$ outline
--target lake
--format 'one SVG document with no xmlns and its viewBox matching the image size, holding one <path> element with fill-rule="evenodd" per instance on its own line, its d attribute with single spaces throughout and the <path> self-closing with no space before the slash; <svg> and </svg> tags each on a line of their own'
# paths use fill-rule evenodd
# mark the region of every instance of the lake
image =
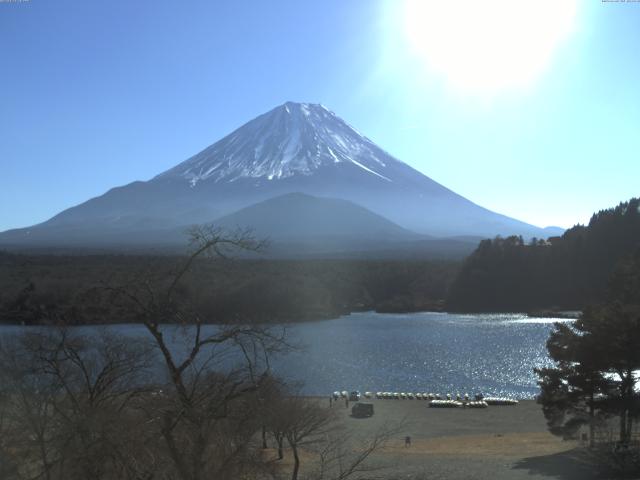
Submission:
<svg viewBox="0 0 640 480">
<path fill-rule="evenodd" d="M 519 314 L 500 314 L 462 315 L 442 313 L 378 314 L 368 312 L 354 314 L 334 320 L 296 326 L 291 330 L 292 336 L 307 346 L 304 352 L 290 355 L 276 363 L 276 368 L 281 374 L 306 381 L 305 391 L 310 394 L 323 394 L 337 390 L 383 391 L 449 393 L 476 393 L 531 398 L 539 393 L 533 368 L 551 365 L 545 345 L 554 322 L 567 320 L 532 318 Z"/>
<path fill-rule="evenodd" d="M 273 359 L 273 369 L 279 374 L 289 379 L 304 382 L 301 392 L 311 395 L 327 395 L 336 390 L 345 390 L 450 393 L 479 393 L 524 398 L 533 398 L 538 392 L 533 368 L 552 365 L 546 352 L 545 343 L 554 323 L 566 319 L 530 318 L 522 314 L 481 314 L 465 315 L 427 312 L 407 314 L 382 314 L 363 312 L 344 316 L 337 319 L 289 325 L 287 327 L 289 341 L 301 346 L 302 350 Z M 116 325 L 107 327 L 130 336 L 149 336 L 141 325 Z M 0 330 L 4 335 L 26 327 L 4 326 Z M 85 330 L 91 330 L 97 327 L 76 327 Z M 167 326 L 168 330 L 178 328 Z"/>
</svg>

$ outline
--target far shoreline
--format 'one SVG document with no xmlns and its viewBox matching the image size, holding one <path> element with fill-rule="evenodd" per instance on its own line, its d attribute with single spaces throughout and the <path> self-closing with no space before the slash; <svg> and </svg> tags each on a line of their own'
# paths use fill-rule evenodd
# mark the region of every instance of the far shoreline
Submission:
<svg viewBox="0 0 640 480">
<path fill-rule="evenodd" d="M 384 316 L 402 315 L 435 314 L 469 316 L 500 315 L 507 315 L 522 316 L 530 318 L 569 320 L 577 320 L 583 312 L 575 310 L 539 310 L 527 312 L 501 311 L 481 311 L 475 312 L 435 310 L 418 310 L 380 311 L 373 309 L 369 310 L 357 310 L 329 316 L 321 316 L 297 320 L 279 320 L 271 322 L 229 322 L 225 323 L 215 322 L 203 322 L 201 326 L 229 326 L 254 325 L 263 327 L 268 326 L 285 326 L 330 321 L 351 317 L 354 314 L 372 314 Z M 0 322 L 0 326 L 31 327 L 63 327 L 67 328 L 80 327 L 101 327 L 135 325 L 144 325 L 140 322 L 81 323 L 66 324 L 62 323 L 40 323 Z M 166 323 L 162 325 L 181 325 L 177 323 Z M 191 324 L 186 326 L 196 326 Z"/>
<path fill-rule="evenodd" d="M 349 317 L 355 314 L 372 314 L 384 316 L 402 315 L 435 314 L 470 316 L 497 315 L 511 315 L 532 318 L 558 319 L 565 320 L 577 320 L 580 316 L 582 311 L 567 311 L 561 310 L 557 311 L 547 310 L 528 312 L 500 311 L 488 311 L 470 312 L 435 310 L 403 311 L 383 311 L 371 310 L 357 310 L 333 316 L 308 318 L 300 320 L 284 320 L 269 322 L 229 322 L 225 323 L 215 322 L 203 322 L 201 326 L 239 326 L 244 325 L 271 326 L 285 326 L 330 321 Z M 63 323 L 36 323 L 0 322 L 0 326 L 33 327 L 63 327 L 67 328 L 80 327 L 101 327 L 135 325 L 143 325 L 142 322 L 84 323 L 67 324 Z M 181 325 L 177 323 L 166 323 L 162 325 Z M 182 326 L 195 326 L 195 324 L 190 324 Z"/>
</svg>

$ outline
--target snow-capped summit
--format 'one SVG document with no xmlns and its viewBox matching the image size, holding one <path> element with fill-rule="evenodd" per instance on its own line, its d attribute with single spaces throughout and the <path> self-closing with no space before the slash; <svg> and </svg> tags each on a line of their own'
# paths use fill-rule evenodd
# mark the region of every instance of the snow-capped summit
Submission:
<svg viewBox="0 0 640 480">
<path fill-rule="evenodd" d="M 413 233 L 441 236 L 488 236 L 518 234 L 528 237 L 546 237 L 550 232 L 480 207 L 387 153 L 322 105 L 288 102 L 252 120 L 194 156 L 148 181 L 139 181 L 109 190 L 105 194 L 68 209 L 39 225 L 0 234 L 0 243 L 44 245 L 91 244 L 146 245 L 166 241 L 169 231 L 183 232 L 185 227 L 193 224 L 219 221 L 250 221 L 266 229 L 266 218 L 278 232 L 297 232 L 300 239 L 322 223 L 322 231 L 344 233 L 351 230 L 351 243 L 363 244 L 363 237 L 377 246 L 403 231 L 407 242 Z M 304 204 L 305 208 L 284 208 L 290 202 Z"/>
<path fill-rule="evenodd" d="M 310 175 L 321 167 L 333 164 L 349 163 L 358 167 L 369 174 L 390 181 L 383 173 L 390 156 L 321 104 L 287 102 L 247 123 L 222 139 L 179 165 L 159 175 L 157 179 L 175 177 L 184 178 L 193 186 L 202 181 L 231 182 L 245 178 L 274 180 L 300 175 Z"/>
</svg>

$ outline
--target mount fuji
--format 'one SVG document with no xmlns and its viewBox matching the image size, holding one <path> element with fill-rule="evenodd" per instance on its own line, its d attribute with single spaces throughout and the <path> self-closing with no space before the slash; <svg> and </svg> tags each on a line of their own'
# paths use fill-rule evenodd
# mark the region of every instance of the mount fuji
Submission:
<svg viewBox="0 0 640 480">
<path fill-rule="evenodd" d="M 304 216 L 321 214 L 323 224 L 331 231 L 331 218 L 340 218 L 340 233 L 353 239 L 380 232 L 382 242 L 386 232 L 393 232 L 394 242 L 406 235 L 406 239 L 461 236 L 486 237 L 515 234 L 543 237 L 560 233 L 560 229 L 543 229 L 485 209 L 443 186 L 389 154 L 322 105 L 288 102 L 257 117 L 185 161 L 147 181 L 138 181 L 112 189 L 100 196 L 68 209 L 41 224 L 0 233 L 0 245 L 35 246 L 87 246 L 172 244 L 184 240 L 177 233 L 190 225 L 222 219 L 224 224 L 241 223 L 251 217 L 239 211 L 260 203 L 261 218 L 277 218 L 280 209 L 287 215 L 288 232 L 296 238 L 295 225 Z M 313 209 L 285 209 L 286 202 L 298 202 L 302 197 Z M 344 210 L 344 205 L 334 199 L 348 202 L 350 207 Z M 265 202 L 282 196 L 281 201 Z M 352 216 L 349 221 L 345 216 L 345 210 Z M 272 208 L 268 216 L 264 208 Z"/>
</svg>

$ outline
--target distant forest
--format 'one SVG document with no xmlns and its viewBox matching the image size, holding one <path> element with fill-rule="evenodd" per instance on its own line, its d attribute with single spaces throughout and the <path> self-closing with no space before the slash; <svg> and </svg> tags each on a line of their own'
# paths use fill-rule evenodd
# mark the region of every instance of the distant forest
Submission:
<svg viewBox="0 0 640 480">
<path fill-rule="evenodd" d="M 603 301 L 606 295 L 609 279 L 615 267 L 629 258 L 640 245 L 640 199 L 635 198 L 616 207 L 595 213 L 587 226 L 576 226 L 568 230 L 560 237 L 553 237 L 546 240 L 533 239 L 527 243 L 520 237 L 496 238 L 492 240 L 484 240 L 463 264 L 449 291 L 445 308 L 450 311 L 478 312 L 503 311 L 529 311 L 541 309 L 555 309 L 580 310 L 587 305 Z"/>
<path fill-rule="evenodd" d="M 402 312 L 437 310 L 468 312 L 490 312 L 562 310 L 581 310 L 587 305 L 601 302 L 605 297 L 610 276 L 614 269 L 633 254 L 640 255 L 640 198 L 594 214 L 587 226 L 575 226 L 560 237 L 526 240 L 515 236 L 483 241 L 464 262 L 427 260 L 298 260 L 200 259 L 189 274 L 179 292 L 211 323 L 261 322 L 266 323 L 293 322 L 332 318 L 355 311 Z M 113 288 L 131 285 L 160 287 L 184 261 L 184 257 L 128 255 L 33 255 L 0 252 L 0 323 L 25 324 L 99 324 L 136 322 L 131 305 L 112 294 Z"/>
<path fill-rule="evenodd" d="M 456 275 L 460 263 L 443 261 L 305 260 L 254 260 L 202 259 L 194 266 L 180 292 L 204 316 L 204 321 L 212 323 L 259 322 L 292 322 L 331 318 L 355 311 L 399 312 L 442 309 L 447 290 Z M 102 255 L 81 256 L 23 255 L 0 252 L 0 322 L 18 324 L 94 324 L 135 322 L 130 305 L 113 295 L 111 288 L 130 284 L 158 286 L 162 284 L 185 258 L 162 256 Z"/>
</svg>

